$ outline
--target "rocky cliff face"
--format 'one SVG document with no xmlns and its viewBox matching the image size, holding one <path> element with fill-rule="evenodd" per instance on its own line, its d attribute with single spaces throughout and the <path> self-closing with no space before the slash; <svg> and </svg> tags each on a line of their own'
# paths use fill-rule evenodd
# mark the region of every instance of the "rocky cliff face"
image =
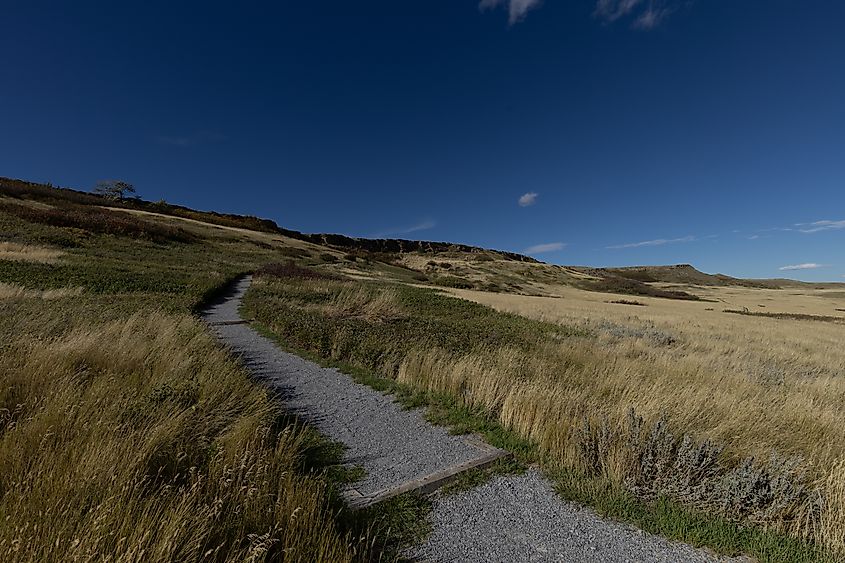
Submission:
<svg viewBox="0 0 845 563">
<path fill-rule="evenodd" d="M 380 253 L 397 253 L 420 252 L 426 253 L 445 252 L 456 252 L 471 253 L 494 252 L 507 259 L 521 262 L 538 263 L 538 261 L 530 257 L 515 253 L 500 251 L 491 251 L 477 247 L 455 243 L 396 239 L 369 239 L 348 237 L 343 235 L 331 234 L 305 234 L 286 231 L 286 235 L 310 242 L 342 249 L 357 250 Z"/>
</svg>

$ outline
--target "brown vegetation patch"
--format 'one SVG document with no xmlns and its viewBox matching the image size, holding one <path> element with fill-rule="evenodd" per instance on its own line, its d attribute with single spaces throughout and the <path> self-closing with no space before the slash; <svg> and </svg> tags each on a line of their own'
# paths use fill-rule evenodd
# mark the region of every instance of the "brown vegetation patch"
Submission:
<svg viewBox="0 0 845 563">
<path fill-rule="evenodd" d="M 609 276 L 599 281 L 585 281 L 578 284 L 580 288 L 590 291 L 609 293 L 646 296 L 671 299 L 694 301 L 701 301 L 700 297 L 681 290 L 670 290 L 658 288 L 636 280 L 615 276 Z"/>
<path fill-rule="evenodd" d="M 0 211 L 14 215 L 26 221 L 64 228 L 76 228 L 95 233 L 105 234 L 150 240 L 156 242 L 179 242 L 186 243 L 195 241 L 196 237 L 183 229 L 140 219 L 121 213 L 94 206 L 66 205 L 60 208 L 39 209 L 28 206 L 2 202 L 0 206 Z"/>
<path fill-rule="evenodd" d="M 837 316 L 814 315 L 810 314 L 792 313 L 780 313 L 756 312 L 745 310 L 740 310 L 726 309 L 722 312 L 748 316 L 769 318 L 785 320 L 802 320 L 837 323 L 845 323 L 845 317 Z M 836 309 L 841 311 L 843 309 Z"/>
<path fill-rule="evenodd" d="M 618 300 L 614 300 L 607 302 L 613 304 L 617 304 L 637 306 L 646 306 L 646 304 L 638 301 L 633 300 L 629 300 L 622 299 Z"/>
</svg>

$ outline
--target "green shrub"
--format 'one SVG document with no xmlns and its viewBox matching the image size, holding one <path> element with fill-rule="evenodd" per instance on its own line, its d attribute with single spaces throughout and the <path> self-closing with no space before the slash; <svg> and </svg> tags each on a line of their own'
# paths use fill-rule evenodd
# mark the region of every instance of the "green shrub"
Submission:
<svg viewBox="0 0 845 563">
<path fill-rule="evenodd" d="M 435 279 L 433 283 L 439 286 L 460 289 L 474 289 L 474 284 L 466 279 L 455 276 L 443 276 Z"/>
<path fill-rule="evenodd" d="M 292 261 L 282 263 L 274 263 L 265 265 L 256 271 L 255 275 L 261 277 L 265 277 L 287 279 L 312 280 L 336 280 L 341 279 L 337 276 L 332 274 L 301 266 Z"/>
<path fill-rule="evenodd" d="M 328 253 L 322 253 L 321 255 L 320 253 L 320 258 L 323 262 L 330 263 L 335 263 L 339 261 L 337 257 L 335 255 Z"/>
</svg>

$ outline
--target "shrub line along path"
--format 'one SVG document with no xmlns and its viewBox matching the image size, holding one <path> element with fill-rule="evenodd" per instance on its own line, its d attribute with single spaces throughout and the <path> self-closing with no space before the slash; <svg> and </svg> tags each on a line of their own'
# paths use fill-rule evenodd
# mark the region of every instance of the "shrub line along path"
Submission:
<svg viewBox="0 0 845 563">
<path fill-rule="evenodd" d="M 344 462 L 364 468 L 366 475 L 346 491 L 347 502 L 354 507 L 362 507 L 410 490 L 430 492 L 465 470 L 488 465 L 507 454 L 472 436 L 456 436 L 426 421 L 421 410 L 406 410 L 391 397 L 358 383 L 336 369 L 323 367 L 280 349 L 269 339 L 258 333 L 240 317 L 238 309 L 252 278 L 246 277 L 235 283 L 229 292 L 202 313 L 216 335 L 242 362 L 252 375 L 279 395 L 285 410 L 312 424 L 323 435 L 347 446 Z M 409 549 L 406 555 L 421 561 L 503 562 L 588 561 L 626 562 L 677 561 L 718 561 L 707 552 L 641 532 L 635 528 L 601 518 L 592 511 L 563 501 L 537 470 L 531 470 L 520 476 L 499 476 L 475 489 L 451 495 L 440 495 L 435 499 L 431 516 L 433 532 L 423 544 Z"/>
</svg>

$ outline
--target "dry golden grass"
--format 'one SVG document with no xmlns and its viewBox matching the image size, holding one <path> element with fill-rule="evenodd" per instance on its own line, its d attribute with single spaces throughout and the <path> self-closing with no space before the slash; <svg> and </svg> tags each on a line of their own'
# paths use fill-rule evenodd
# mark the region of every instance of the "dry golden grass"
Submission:
<svg viewBox="0 0 845 563">
<path fill-rule="evenodd" d="M 291 427 L 278 435 L 269 429 L 276 413 L 270 400 L 226 355 L 191 317 L 143 313 L 121 321 L 73 328 L 58 338 L 35 340 L 30 338 L 4 343 L 0 370 L 0 560 L 12 562 L 77 561 L 259 561 L 270 555 L 289 561 L 351 561 L 355 547 L 338 532 L 326 507 L 324 482 L 317 476 L 302 475 L 298 469 L 303 432 Z"/>
<path fill-rule="evenodd" d="M 826 545 L 840 547 L 845 546 L 845 497 L 845 461 L 840 461 L 829 471 L 826 482 L 822 484 L 826 494 L 827 503 L 825 508 L 822 512 L 819 533 L 821 542 Z"/>
<path fill-rule="evenodd" d="M 821 519 L 813 517 L 814 506 L 794 507 L 792 519 L 776 525 L 799 536 L 813 535 L 834 546 L 844 548 L 845 508 L 843 461 L 845 457 L 845 353 L 842 325 L 822 322 L 760 318 L 726 314 L 720 309 L 739 306 L 769 311 L 829 314 L 845 302 L 825 291 L 765 290 L 737 288 L 709 288 L 698 292 L 721 303 L 683 302 L 641 297 L 645 308 L 607 303 L 617 296 L 557 287 L 558 299 L 454 290 L 449 293 L 505 311 L 540 320 L 590 328 L 599 338 L 568 339 L 560 344 L 546 344 L 531 356 L 512 350 L 491 350 L 484 354 L 456 358 L 432 349 L 408 356 L 399 378 L 416 386 L 462 393 L 468 403 L 499 411 L 502 423 L 537 442 L 566 465 L 578 464 L 581 453 L 571 439 L 584 417 L 622 421 L 631 406 L 650 424 L 666 414 L 674 430 L 725 445 L 736 459 L 751 455 L 764 460 L 773 452 L 802 458 L 801 466 L 824 494 Z M 605 468 L 608 477 L 620 480 L 626 475 L 610 459 Z"/>
<path fill-rule="evenodd" d="M 398 304 L 398 297 L 396 291 L 390 289 L 382 291 L 368 291 L 358 286 L 346 285 L 337 294 L 333 296 L 331 302 L 325 306 L 325 310 L 331 314 L 344 317 L 357 317 L 372 322 L 388 322 L 402 317 L 404 314 Z"/>
<path fill-rule="evenodd" d="M 63 288 L 47 290 L 27 289 L 23 287 L 13 284 L 0 283 L 0 302 L 5 300 L 12 301 L 26 299 L 42 299 L 47 301 L 80 296 L 83 292 L 83 288 L 79 287 L 75 288 Z"/>
<path fill-rule="evenodd" d="M 845 496 L 837 485 L 842 478 L 845 438 L 841 423 L 845 394 L 835 371 L 844 365 L 822 355 L 811 373 L 798 361 L 780 368 L 798 370 L 773 380 L 763 342 L 755 343 L 752 332 L 731 328 L 738 340 L 730 345 L 709 326 L 700 327 L 690 319 L 665 326 L 633 315 L 632 311 L 661 315 L 679 314 L 673 307 L 697 306 L 702 318 L 722 319 L 736 327 L 759 319 L 706 311 L 708 303 L 686 303 L 644 298 L 645 308 L 606 303 L 611 296 L 580 291 L 563 298 L 541 298 L 455 290 L 451 292 L 505 310 L 560 323 L 535 323 L 438 296 L 424 289 L 387 284 L 281 276 L 256 282 L 246 300 L 249 312 L 286 342 L 356 366 L 437 398 L 447 396 L 474 412 L 495 418 L 502 426 L 539 447 L 551 470 L 574 469 L 649 501 L 664 495 L 685 505 L 729 519 L 743 521 L 843 550 L 841 529 L 845 526 Z M 575 306 L 576 296 L 584 297 L 575 316 L 567 317 L 557 307 Z M 829 330 L 842 329 L 837 324 L 810 322 Z M 585 311 L 603 312 L 592 319 L 583 315 Z M 744 347 L 740 338 L 752 338 Z"/>
<path fill-rule="evenodd" d="M 63 255 L 62 251 L 45 247 L 7 242 L 0 242 L 0 260 L 7 260 L 31 262 L 52 264 L 57 262 L 59 258 Z"/>
</svg>

